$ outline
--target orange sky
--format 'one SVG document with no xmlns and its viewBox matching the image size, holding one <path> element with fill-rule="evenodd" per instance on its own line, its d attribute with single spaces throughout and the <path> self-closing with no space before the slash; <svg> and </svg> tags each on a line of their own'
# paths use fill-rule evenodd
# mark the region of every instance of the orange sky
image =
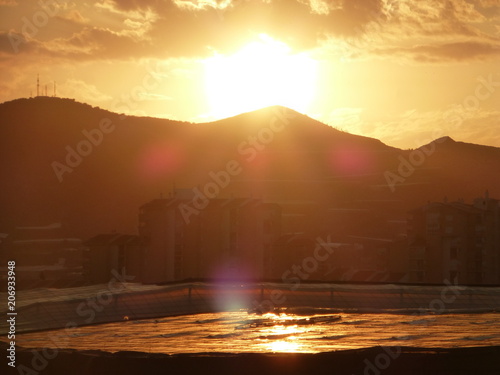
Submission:
<svg viewBox="0 0 500 375">
<path fill-rule="evenodd" d="M 53 94 L 53 82 L 57 81 L 57 94 L 118 112 L 198 122 L 207 121 L 271 103 L 287 105 L 331 125 L 349 132 L 378 138 L 389 145 L 411 149 L 446 134 L 457 140 L 500 147 L 500 0 L 163 0 L 109 0 L 72 2 L 59 0 L 0 0 L 0 102 L 36 94 L 36 76 L 40 75 L 41 91 Z"/>
</svg>

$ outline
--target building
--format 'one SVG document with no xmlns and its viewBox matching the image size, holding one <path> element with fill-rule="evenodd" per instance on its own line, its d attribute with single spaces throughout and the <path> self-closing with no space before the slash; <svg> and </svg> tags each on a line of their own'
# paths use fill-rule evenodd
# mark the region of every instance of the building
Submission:
<svg viewBox="0 0 500 375">
<path fill-rule="evenodd" d="M 305 236 L 285 234 L 273 244 L 269 273 L 266 278 L 285 281 L 296 278 L 309 281 L 348 282 L 407 282 L 407 252 L 406 239 L 384 239 L 359 237 L 353 242 L 345 243 L 337 241 L 331 241 L 331 236 L 318 237 L 314 240 Z"/>
<path fill-rule="evenodd" d="M 0 234 L 0 257 L 5 265 L 7 261 L 16 261 L 16 283 L 21 288 L 49 287 L 58 287 L 73 286 L 82 282 L 82 254 L 83 248 L 81 239 L 72 237 L 61 223 L 54 223 L 44 226 L 14 227 L 10 233 Z"/>
<path fill-rule="evenodd" d="M 409 246 L 409 270 L 411 282 L 440 283 L 457 281 L 462 284 L 500 284 L 500 206 L 498 200 L 489 198 L 487 192 L 484 197 L 475 199 L 473 204 L 466 204 L 462 202 L 436 202 L 430 203 L 410 213 L 408 232 Z"/>
<path fill-rule="evenodd" d="M 106 283 L 110 281 L 113 277 L 113 271 L 117 271 L 120 275 L 123 271 L 128 276 L 134 277 L 133 282 L 139 282 L 143 280 L 144 264 L 144 251 L 143 242 L 138 235 L 128 235 L 114 233 L 110 234 L 100 234 L 84 242 L 86 248 L 83 255 L 84 263 L 84 276 L 86 281 L 93 284 Z"/>
<path fill-rule="evenodd" d="M 142 206 L 139 215 L 139 235 L 144 239 L 145 251 L 145 281 L 158 283 L 191 278 L 216 279 L 258 279 L 263 277 L 266 254 L 270 251 L 271 244 L 279 237 L 281 211 L 278 205 L 263 202 L 259 199 L 245 198 L 217 199 L 203 199 L 198 201 L 194 190 L 177 190 L 169 199 L 156 199 Z"/>
</svg>

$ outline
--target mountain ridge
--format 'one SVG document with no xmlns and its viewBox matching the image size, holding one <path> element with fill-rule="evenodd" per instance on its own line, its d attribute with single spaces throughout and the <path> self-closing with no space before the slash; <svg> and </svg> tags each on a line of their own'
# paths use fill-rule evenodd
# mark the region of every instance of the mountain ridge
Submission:
<svg viewBox="0 0 500 375">
<path fill-rule="evenodd" d="M 115 112 L 96 106 L 81 102 L 71 98 L 51 97 L 40 96 L 29 98 L 19 98 L 0 103 L 0 112 L 6 106 L 16 107 L 20 105 L 36 103 L 39 104 L 67 104 L 84 109 L 101 112 L 108 117 L 116 117 L 121 121 L 128 119 L 138 119 L 157 120 L 158 122 L 186 124 L 196 126 L 218 126 L 235 121 L 243 121 L 250 122 L 260 117 L 274 115 L 273 112 L 281 111 L 285 111 L 301 119 L 301 123 L 305 120 L 314 125 L 319 125 L 328 129 L 332 129 L 339 134 L 346 134 L 353 137 L 358 137 L 361 139 L 373 140 L 393 149 L 404 151 L 409 150 L 388 145 L 379 139 L 367 136 L 359 135 L 340 130 L 331 125 L 326 124 L 320 121 L 287 107 L 280 105 L 274 105 L 242 113 L 218 120 L 201 122 L 195 122 L 148 116 L 126 115 L 122 113 Z M 498 149 L 499 147 L 460 141 L 457 141 L 447 135 L 440 137 L 418 147 L 421 148 L 429 145 L 433 143 L 441 143 L 451 141 L 455 143 L 461 143 Z"/>
<path fill-rule="evenodd" d="M 41 97 L 0 103 L 0 177 L 3 193 L 0 199 L 0 232 L 8 232 L 14 227 L 63 222 L 71 235 L 86 237 L 102 232 L 118 231 L 132 233 L 136 231 L 138 208 L 146 202 L 172 191 L 172 187 L 191 189 L 204 186 L 211 181 L 211 174 L 225 169 L 228 162 L 233 161 L 239 164 L 241 171 L 220 192 L 220 197 L 239 196 L 263 197 L 267 201 L 315 201 L 323 207 L 353 207 L 374 210 L 360 205 L 360 201 L 396 201 L 399 205 L 382 209 L 403 217 L 407 209 L 447 196 L 470 200 L 489 189 L 492 197 L 500 197 L 500 179 L 493 173 L 500 168 L 500 148 L 458 142 L 434 142 L 434 147 L 418 155 L 412 150 L 403 150 L 389 146 L 376 139 L 346 133 L 289 109 L 274 106 L 209 123 L 193 123 L 147 117 L 126 116 L 69 99 Z M 291 111 L 289 124 L 271 129 L 270 122 L 275 111 Z M 381 220 L 376 211 L 366 221 L 366 227 Z M 391 190 L 387 176 L 391 173 L 396 182 Z M 403 164 L 409 164 L 411 172 L 401 174 Z"/>
</svg>

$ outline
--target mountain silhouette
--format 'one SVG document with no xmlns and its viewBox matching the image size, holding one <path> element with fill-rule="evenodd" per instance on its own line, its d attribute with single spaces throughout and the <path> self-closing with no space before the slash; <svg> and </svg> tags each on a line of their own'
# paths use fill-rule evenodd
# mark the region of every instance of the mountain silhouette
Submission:
<svg viewBox="0 0 500 375">
<path fill-rule="evenodd" d="M 141 205 L 160 196 L 167 197 L 174 187 L 188 189 L 197 188 L 201 190 L 232 162 L 239 167 L 227 183 L 219 184 L 219 197 L 259 197 L 267 201 L 282 203 L 285 214 L 293 202 L 305 202 L 319 210 L 364 212 L 350 221 L 344 218 L 322 224 L 320 218 L 310 221 L 311 229 L 331 231 L 334 224 L 337 229 L 353 235 L 390 234 L 389 221 L 404 218 L 407 211 L 432 200 L 459 199 L 470 200 L 489 189 L 491 197 L 500 197 L 500 149 L 455 141 L 447 137 L 436 140 L 415 150 L 401 150 L 387 145 L 376 139 L 346 133 L 284 107 L 274 106 L 213 122 L 197 124 L 156 118 L 127 116 L 111 112 L 69 99 L 37 97 L 29 99 L 20 99 L 0 104 L 0 177 L 2 192 L 0 199 L 0 232 L 9 233 L 15 226 L 30 226 L 61 222 L 69 235 L 86 238 L 101 232 L 136 233 L 138 209 Z"/>
</svg>

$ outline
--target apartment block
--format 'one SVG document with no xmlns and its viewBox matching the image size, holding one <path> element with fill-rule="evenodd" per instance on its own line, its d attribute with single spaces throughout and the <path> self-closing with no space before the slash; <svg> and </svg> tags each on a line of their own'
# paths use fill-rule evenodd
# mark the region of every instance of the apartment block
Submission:
<svg viewBox="0 0 500 375">
<path fill-rule="evenodd" d="M 411 282 L 440 283 L 457 280 L 460 284 L 498 284 L 500 280 L 500 205 L 498 200 L 490 198 L 487 192 L 484 197 L 475 199 L 473 204 L 467 204 L 462 201 L 454 202 L 433 202 L 411 212 L 409 220 L 408 232 L 409 246 L 409 273 Z"/>
</svg>

